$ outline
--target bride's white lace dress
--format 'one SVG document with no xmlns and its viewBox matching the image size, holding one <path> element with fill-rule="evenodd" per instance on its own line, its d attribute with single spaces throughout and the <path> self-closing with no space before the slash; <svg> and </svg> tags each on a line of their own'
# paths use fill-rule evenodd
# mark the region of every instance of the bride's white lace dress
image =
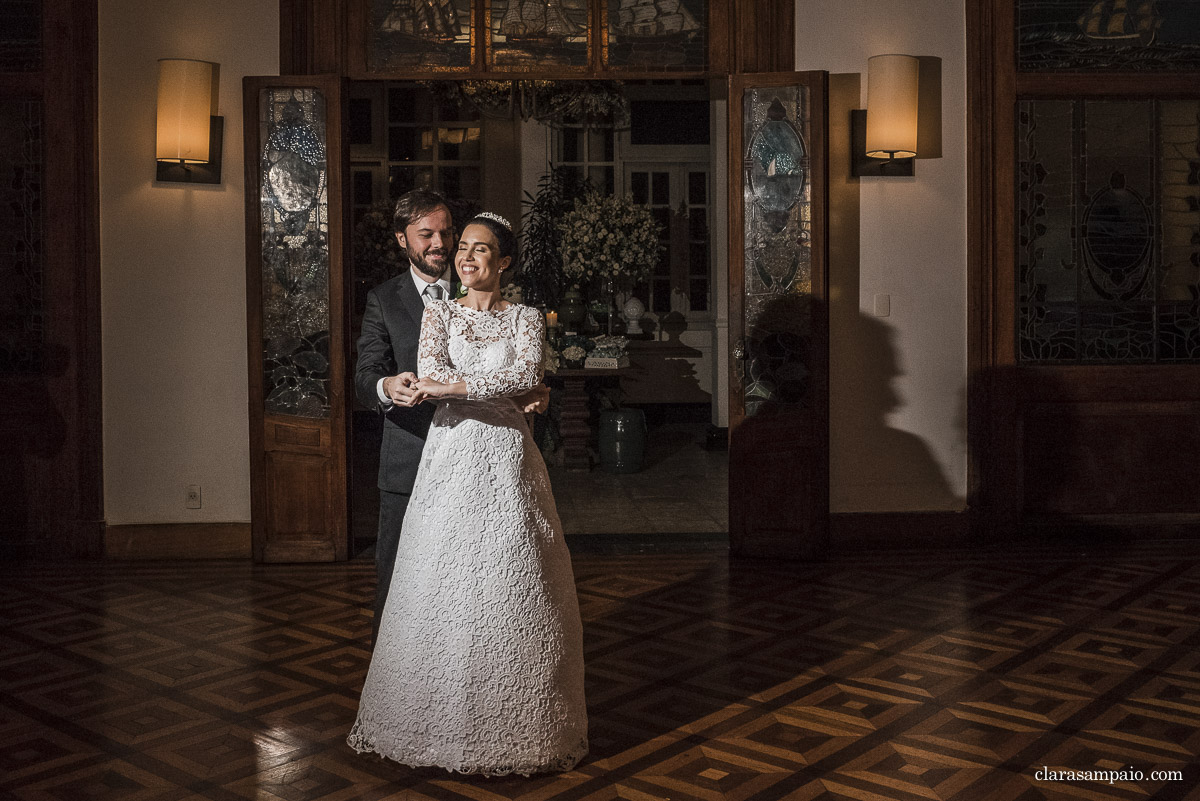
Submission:
<svg viewBox="0 0 1200 801">
<path fill-rule="evenodd" d="M 571 565 L 544 464 L 522 414 L 510 398 L 541 383 L 542 317 L 534 308 L 513 304 L 500 311 L 474 311 L 452 301 L 433 301 L 424 312 L 419 355 L 419 373 L 443 382 L 466 381 L 469 399 L 441 401 L 431 427 L 404 522 L 392 583 L 349 744 L 359 752 L 373 752 L 409 766 L 438 766 L 454 771 L 492 775 L 568 770 L 587 753 L 581 626 Z"/>
</svg>

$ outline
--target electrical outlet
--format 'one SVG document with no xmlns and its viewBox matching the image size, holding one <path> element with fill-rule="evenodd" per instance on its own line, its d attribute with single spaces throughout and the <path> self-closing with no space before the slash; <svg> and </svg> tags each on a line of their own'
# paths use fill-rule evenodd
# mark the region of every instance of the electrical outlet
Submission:
<svg viewBox="0 0 1200 801">
<path fill-rule="evenodd" d="M 185 500 L 185 508 L 190 509 L 200 509 L 202 504 L 201 493 L 201 485 L 188 485 Z"/>
</svg>

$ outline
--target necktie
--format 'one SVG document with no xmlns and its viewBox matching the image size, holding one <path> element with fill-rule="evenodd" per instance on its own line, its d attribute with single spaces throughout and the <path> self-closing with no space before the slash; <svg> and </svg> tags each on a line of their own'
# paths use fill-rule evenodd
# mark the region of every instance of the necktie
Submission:
<svg viewBox="0 0 1200 801">
<path fill-rule="evenodd" d="M 425 290 L 425 294 L 429 299 L 434 301 L 443 299 L 443 288 L 438 284 L 434 283 L 429 285 Z"/>
</svg>

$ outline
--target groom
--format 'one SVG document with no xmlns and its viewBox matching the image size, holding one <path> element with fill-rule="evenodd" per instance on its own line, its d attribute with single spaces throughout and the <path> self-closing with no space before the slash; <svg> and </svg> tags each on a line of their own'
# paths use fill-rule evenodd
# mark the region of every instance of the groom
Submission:
<svg viewBox="0 0 1200 801">
<path fill-rule="evenodd" d="M 393 221 L 397 241 L 408 257 L 409 268 L 369 291 L 357 346 L 358 356 L 355 372 L 355 390 L 360 403 L 383 413 L 384 419 L 378 478 L 380 513 L 375 555 L 377 576 L 372 641 L 376 638 L 395 563 L 402 525 L 435 406 L 431 402 L 408 406 L 416 379 L 418 341 L 424 307 L 434 300 L 452 297 L 451 268 L 456 242 L 454 223 L 444 197 L 432 191 L 412 190 L 398 199 Z M 549 392 L 542 386 L 514 399 L 527 411 L 544 411 Z"/>
</svg>

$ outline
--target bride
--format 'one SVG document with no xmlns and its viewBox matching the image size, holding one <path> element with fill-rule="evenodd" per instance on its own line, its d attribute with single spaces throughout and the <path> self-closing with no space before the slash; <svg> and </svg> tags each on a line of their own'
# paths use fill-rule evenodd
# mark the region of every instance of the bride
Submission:
<svg viewBox="0 0 1200 801">
<path fill-rule="evenodd" d="M 359 752 L 373 752 L 412 767 L 439 766 L 457 772 L 493 775 L 571 770 L 588 751 L 581 625 L 571 566 L 544 463 L 513 397 L 541 384 L 543 320 L 535 309 L 501 300 L 501 274 L 514 268 L 517 242 L 506 220 L 486 212 L 468 222 L 460 239 L 454 265 L 468 294 L 462 300 L 435 300 L 425 309 L 420 338 L 419 373 L 408 404 L 430 400 L 438 402 L 404 523 L 392 583 L 349 744 Z"/>
</svg>

